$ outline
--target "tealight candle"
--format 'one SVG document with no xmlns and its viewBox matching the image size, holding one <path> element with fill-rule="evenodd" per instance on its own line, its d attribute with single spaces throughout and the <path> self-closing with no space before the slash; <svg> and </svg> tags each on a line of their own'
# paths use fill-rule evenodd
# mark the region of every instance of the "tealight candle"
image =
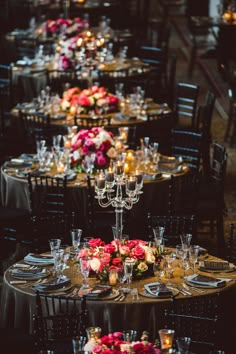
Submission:
<svg viewBox="0 0 236 354">
<path fill-rule="evenodd" d="M 70 147 L 71 149 L 71 141 L 70 140 L 66 140 L 64 143 L 64 147 L 69 149 Z"/>
<path fill-rule="evenodd" d="M 64 173 L 65 169 L 65 167 L 64 163 L 59 161 L 57 167 L 57 172 L 60 173 Z"/>
<path fill-rule="evenodd" d="M 162 329 L 158 331 L 160 337 L 161 345 L 161 349 L 168 349 L 172 348 L 173 340 L 175 332 L 174 330 L 168 329 Z"/>
<path fill-rule="evenodd" d="M 134 159 L 134 155 L 132 151 L 128 151 L 127 153 L 126 160 L 131 161 L 135 160 Z"/>
<path fill-rule="evenodd" d="M 111 271 L 110 269 L 109 276 L 109 284 L 113 286 L 117 284 L 118 279 L 118 275 L 116 269 L 112 269 Z"/>
</svg>

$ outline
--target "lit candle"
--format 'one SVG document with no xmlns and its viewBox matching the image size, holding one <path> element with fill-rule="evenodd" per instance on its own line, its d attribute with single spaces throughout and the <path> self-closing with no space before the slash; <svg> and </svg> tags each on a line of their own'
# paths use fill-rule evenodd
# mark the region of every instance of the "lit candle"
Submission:
<svg viewBox="0 0 236 354">
<path fill-rule="evenodd" d="M 168 349 L 172 348 L 172 345 L 175 332 L 174 330 L 166 329 L 162 329 L 158 331 L 160 337 L 161 345 L 161 349 Z"/>
<path fill-rule="evenodd" d="M 64 147 L 70 149 L 71 147 L 71 141 L 70 140 L 66 140 L 64 143 Z"/>
<path fill-rule="evenodd" d="M 70 109 L 70 113 L 71 115 L 75 115 L 77 110 L 77 107 L 73 106 L 71 106 Z"/>
<path fill-rule="evenodd" d="M 106 181 L 109 182 L 113 182 L 114 180 L 114 172 L 112 168 L 109 168 L 106 172 Z"/>
<path fill-rule="evenodd" d="M 126 163 L 124 165 L 124 170 L 125 174 L 128 174 L 129 172 L 129 165 L 130 164 Z"/>
<path fill-rule="evenodd" d="M 122 162 L 120 161 L 118 161 L 115 167 L 115 171 L 116 175 L 122 175 L 124 171 L 124 167 Z"/>
<path fill-rule="evenodd" d="M 111 269 L 113 270 L 110 270 L 109 275 L 109 284 L 113 286 L 117 284 L 118 279 L 118 275 L 116 270 L 115 269 Z"/>
<path fill-rule="evenodd" d="M 64 173 L 65 169 L 65 166 L 63 162 L 59 161 L 57 167 L 57 172 L 60 173 Z"/>
<path fill-rule="evenodd" d="M 96 181 L 97 188 L 102 190 L 103 189 L 105 188 L 105 178 L 103 174 L 100 174 Z"/>
<path fill-rule="evenodd" d="M 131 176 L 128 178 L 127 185 L 127 189 L 130 191 L 135 191 L 136 187 L 137 180 L 135 176 Z"/>
<path fill-rule="evenodd" d="M 126 159 L 130 161 L 133 161 L 134 159 L 134 155 L 132 151 L 128 151 L 127 154 Z"/>
<path fill-rule="evenodd" d="M 117 141 L 115 145 L 116 150 L 121 150 L 123 146 L 123 145 L 121 141 Z"/>
<path fill-rule="evenodd" d="M 78 47 L 81 47 L 83 43 L 83 39 L 82 38 L 78 38 L 77 43 L 76 43 Z"/>
<path fill-rule="evenodd" d="M 143 179 L 143 177 L 142 173 L 138 170 L 136 170 L 135 175 L 137 180 L 137 184 L 141 184 Z"/>
</svg>

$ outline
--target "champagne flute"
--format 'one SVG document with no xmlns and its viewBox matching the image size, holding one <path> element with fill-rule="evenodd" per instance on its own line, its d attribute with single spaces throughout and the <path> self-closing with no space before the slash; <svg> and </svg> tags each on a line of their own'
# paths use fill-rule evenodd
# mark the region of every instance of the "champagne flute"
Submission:
<svg viewBox="0 0 236 354">
<path fill-rule="evenodd" d="M 193 263 L 193 271 L 195 275 L 196 268 L 196 264 L 197 262 L 200 249 L 200 246 L 198 245 L 191 245 L 189 249 L 189 260 L 192 265 Z"/>
<path fill-rule="evenodd" d="M 167 281 L 166 285 L 169 286 L 171 286 L 172 285 L 170 281 L 171 277 L 172 277 L 173 269 L 173 264 L 176 259 L 176 253 L 171 252 L 173 253 L 164 256 L 165 261 L 166 263 L 165 268 L 165 272 L 167 276 L 168 281 Z"/>
<path fill-rule="evenodd" d="M 72 229 L 70 233 L 71 233 L 72 244 L 74 253 L 75 255 L 75 259 L 76 257 L 76 253 L 77 255 L 79 251 L 80 241 L 81 241 L 82 229 Z"/>
<path fill-rule="evenodd" d="M 135 263 L 135 260 L 130 258 L 126 258 L 124 262 L 124 273 L 128 284 L 129 290 L 130 288 L 132 277 L 133 271 L 133 267 Z"/>
</svg>

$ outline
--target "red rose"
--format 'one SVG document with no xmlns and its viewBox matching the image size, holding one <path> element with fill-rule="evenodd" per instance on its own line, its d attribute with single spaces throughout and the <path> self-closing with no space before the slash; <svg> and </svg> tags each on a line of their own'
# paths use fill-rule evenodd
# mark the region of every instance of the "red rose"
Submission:
<svg viewBox="0 0 236 354">
<path fill-rule="evenodd" d="M 113 258 L 112 263 L 114 266 L 117 266 L 121 264 L 122 263 L 122 259 L 119 257 L 115 258 Z"/>
<path fill-rule="evenodd" d="M 104 245 L 104 241 L 103 241 L 99 238 L 94 238 L 90 240 L 89 239 L 88 245 L 93 248 L 97 247 L 102 246 Z"/>
<path fill-rule="evenodd" d="M 115 252 L 115 248 L 114 245 L 110 244 L 108 244 L 104 246 L 104 251 L 108 253 L 110 253 L 110 254 Z"/>
</svg>

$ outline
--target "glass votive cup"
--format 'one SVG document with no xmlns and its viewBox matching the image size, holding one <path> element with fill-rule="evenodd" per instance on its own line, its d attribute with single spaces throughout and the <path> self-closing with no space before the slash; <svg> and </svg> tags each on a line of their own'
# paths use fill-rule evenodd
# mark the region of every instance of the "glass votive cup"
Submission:
<svg viewBox="0 0 236 354">
<path fill-rule="evenodd" d="M 175 331 L 171 329 L 161 329 L 158 331 L 159 335 L 161 344 L 161 349 L 168 349 L 172 348 Z"/>
<path fill-rule="evenodd" d="M 117 284 L 118 280 L 118 271 L 115 269 L 111 269 L 109 272 L 109 283 L 111 286 L 115 286 Z"/>
<path fill-rule="evenodd" d="M 178 347 L 178 352 L 181 354 L 188 354 L 189 352 L 189 350 L 191 342 L 191 338 L 189 337 L 180 337 L 176 339 L 177 349 Z"/>
</svg>

